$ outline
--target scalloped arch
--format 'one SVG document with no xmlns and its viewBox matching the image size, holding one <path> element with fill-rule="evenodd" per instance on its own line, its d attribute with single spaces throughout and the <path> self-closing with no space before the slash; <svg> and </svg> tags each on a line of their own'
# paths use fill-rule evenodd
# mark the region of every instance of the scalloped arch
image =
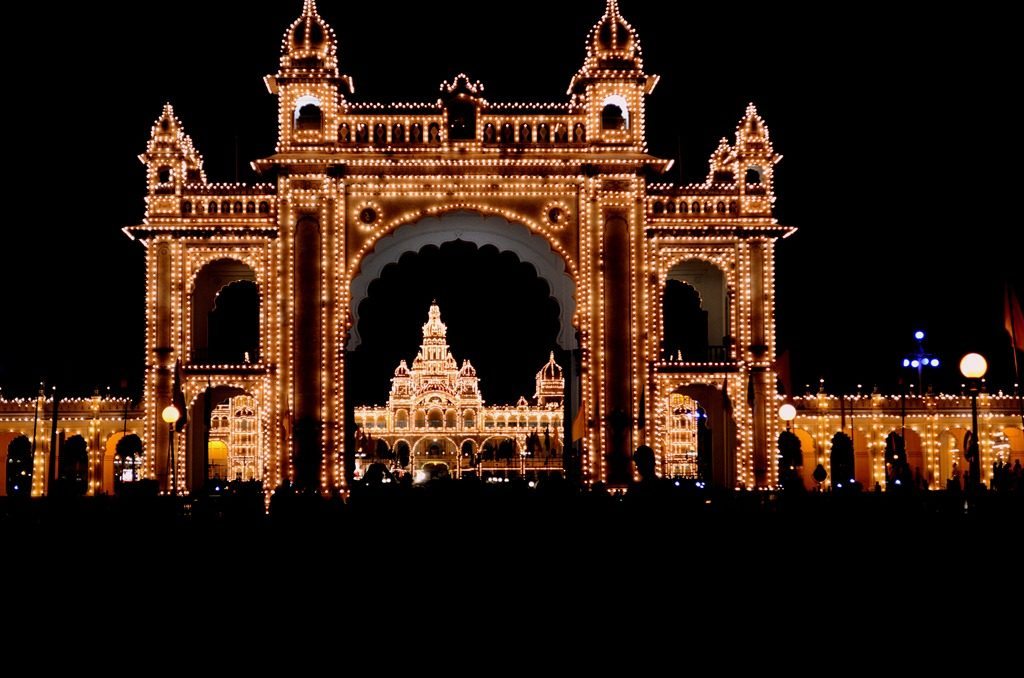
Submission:
<svg viewBox="0 0 1024 678">
<path fill-rule="evenodd" d="M 546 238 L 533 233 L 525 226 L 498 216 L 484 216 L 470 212 L 454 212 L 435 217 L 430 217 L 402 226 L 376 242 L 374 249 L 363 258 L 358 274 L 352 279 L 350 305 L 353 321 L 347 350 L 354 350 L 360 346 L 362 340 L 359 334 L 359 305 L 368 295 L 370 284 L 381 275 L 386 265 L 398 263 L 403 254 L 420 251 L 427 246 L 440 246 L 445 243 L 459 240 L 472 243 L 480 247 L 487 245 L 516 254 L 521 261 L 531 264 L 551 288 L 551 296 L 559 303 L 560 317 L 559 347 L 568 350 L 577 349 L 576 333 L 572 322 L 576 311 L 575 283 L 562 256 L 554 251 Z"/>
</svg>

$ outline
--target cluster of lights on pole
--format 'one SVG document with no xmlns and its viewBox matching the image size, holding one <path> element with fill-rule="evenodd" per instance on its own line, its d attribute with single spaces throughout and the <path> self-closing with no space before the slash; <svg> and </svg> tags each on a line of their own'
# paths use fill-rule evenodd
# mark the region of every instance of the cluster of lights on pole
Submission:
<svg viewBox="0 0 1024 678">
<path fill-rule="evenodd" d="M 902 367 L 911 368 L 919 370 L 919 382 L 922 369 L 927 367 L 938 368 L 941 364 L 940 360 L 936 357 L 928 354 L 924 351 L 923 344 L 926 334 L 922 331 L 918 331 L 913 335 L 918 344 L 918 351 L 915 355 L 904 358 Z"/>
</svg>

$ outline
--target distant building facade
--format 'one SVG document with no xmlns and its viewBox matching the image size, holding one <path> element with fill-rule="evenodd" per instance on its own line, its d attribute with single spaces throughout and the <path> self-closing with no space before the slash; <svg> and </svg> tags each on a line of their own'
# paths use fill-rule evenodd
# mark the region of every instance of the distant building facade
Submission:
<svg viewBox="0 0 1024 678">
<path fill-rule="evenodd" d="M 970 465 L 964 454 L 966 434 L 973 427 L 970 396 L 930 393 L 905 397 L 874 393 L 840 397 L 821 392 L 794 399 L 798 415 L 793 424 L 793 431 L 800 440 L 804 461 L 802 470 L 805 487 L 815 487 L 812 475 L 817 463 L 831 469 L 832 438 L 841 430 L 854 442 L 855 480 L 864 488 L 885 487 L 887 474 L 885 453 L 887 436 L 894 433 L 903 438 L 909 471 L 930 489 L 945 489 L 948 482 L 962 477 Z M 990 485 L 995 464 L 1024 463 L 1024 433 L 1017 396 L 983 393 L 978 397 L 981 482 Z M 837 482 L 831 476 L 826 483 Z"/>
<path fill-rule="evenodd" d="M 387 406 L 355 408 L 355 421 L 359 429 L 356 452 L 359 470 L 374 461 L 387 461 L 398 467 L 409 467 L 416 471 L 457 476 L 468 470 L 482 474 L 539 473 L 561 472 L 563 468 L 562 449 L 565 382 L 562 368 L 556 363 L 554 353 L 536 376 L 536 389 L 531 403 L 523 396 L 515 405 L 485 405 L 476 370 L 467 359 L 460 367 L 447 344 L 447 329 L 442 321 L 440 308 L 436 304 L 430 307 L 428 321 L 423 327 L 423 342 L 411 368 L 404 359 L 395 371 Z"/>
<path fill-rule="evenodd" d="M 143 412 L 126 399 L 103 397 L 98 393 L 90 398 L 66 398 L 57 402 L 57 420 L 54 426 L 54 398 L 41 393 L 38 397 L 25 399 L 0 399 L 0 496 L 7 496 L 10 479 L 10 489 L 14 489 L 15 479 L 10 476 L 9 453 L 16 439 L 25 437 L 34 450 L 31 467 L 31 494 L 38 497 L 47 494 L 53 482 L 70 471 L 68 459 L 59 454 L 69 439 L 80 436 L 85 441 L 87 461 L 85 467 L 75 470 L 85 483 L 84 488 L 87 494 L 114 494 L 117 479 L 130 481 L 144 478 L 144 456 L 126 464 L 116 457 L 117 445 L 125 436 L 134 435 L 142 436 L 144 429 Z"/>
</svg>

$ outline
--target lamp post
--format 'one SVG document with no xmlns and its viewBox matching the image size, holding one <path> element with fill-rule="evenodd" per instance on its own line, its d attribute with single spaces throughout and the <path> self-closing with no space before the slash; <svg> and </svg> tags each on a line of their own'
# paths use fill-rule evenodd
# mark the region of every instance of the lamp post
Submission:
<svg viewBox="0 0 1024 678">
<path fill-rule="evenodd" d="M 977 488 L 980 483 L 980 441 L 977 400 L 980 389 L 981 381 L 987 372 L 988 365 L 986 360 L 982 355 L 975 353 L 969 353 L 961 360 L 960 367 L 961 372 L 968 381 L 972 404 L 972 432 L 968 444 L 967 454 L 969 463 L 970 483 L 971 488 Z"/>
<path fill-rule="evenodd" d="M 180 411 L 173 404 L 163 410 L 162 415 L 163 421 L 168 424 L 169 430 L 169 455 L 172 479 L 171 484 L 171 492 L 172 496 L 177 496 L 176 471 L 176 467 L 174 451 L 174 426 L 180 418 Z"/>
<path fill-rule="evenodd" d="M 797 415 L 797 410 L 792 404 L 786 403 L 780 407 L 778 414 L 780 419 L 786 422 L 786 431 L 780 435 L 778 449 L 778 468 L 779 480 L 784 490 L 790 490 L 796 486 L 797 475 L 796 469 L 799 465 L 800 447 L 795 435 L 791 431 L 791 425 Z"/>
<path fill-rule="evenodd" d="M 781 406 L 779 410 L 779 415 L 780 419 L 786 422 L 786 429 L 787 431 L 791 430 L 791 424 L 795 419 L 798 413 L 794 405 L 788 403 Z"/>
</svg>

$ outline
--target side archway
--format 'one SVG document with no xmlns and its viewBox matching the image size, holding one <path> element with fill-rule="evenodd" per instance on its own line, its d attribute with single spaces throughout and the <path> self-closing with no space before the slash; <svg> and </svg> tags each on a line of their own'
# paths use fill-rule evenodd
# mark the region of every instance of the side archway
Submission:
<svg viewBox="0 0 1024 678">
<path fill-rule="evenodd" d="M 681 354 L 685 360 L 696 362 L 728 359 L 731 340 L 731 310 L 729 306 L 730 296 L 727 278 L 722 269 L 712 263 L 699 259 L 690 259 L 679 263 L 669 270 L 665 285 L 663 300 L 663 348 L 669 360 Z"/>
<path fill-rule="evenodd" d="M 216 478 L 229 481 L 238 479 L 247 482 L 267 481 L 267 457 L 264 449 L 265 413 L 260 410 L 260 399 L 250 391 L 237 386 L 220 385 L 207 388 L 194 399 L 189 408 L 186 456 L 188 489 L 193 492 L 200 491 L 209 480 Z"/>
<path fill-rule="evenodd" d="M 250 362 L 258 362 L 260 342 L 260 294 L 255 270 L 246 263 L 232 259 L 223 259 L 209 263 L 201 269 L 194 279 L 191 296 L 191 333 L 192 361 L 197 364 L 243 364 L 247 354 Z"/>
<path fill-rule="evenodd" d="M 682 396 L 697 410 L 693 413 L 697 418 L 694 433 L 697 452 L 698 477 L 722 487 L 731 487 L 735 486 L 736 470 L 737 428 L 730 403 L 723 392 L 722 386 L 706 383 L 692 383 L 675 389 L 664 397 L 664 402 L 658 402 L 660 438 L 659 443 L 662 464 L 666 461 L 666 453 L 671 445 L 672 420 L 679 415 L 673 411 L 673 400 L 679 401 L 678 396 Z M 662 474 L 670 470 L 662 468 Z"/>
</svg>

